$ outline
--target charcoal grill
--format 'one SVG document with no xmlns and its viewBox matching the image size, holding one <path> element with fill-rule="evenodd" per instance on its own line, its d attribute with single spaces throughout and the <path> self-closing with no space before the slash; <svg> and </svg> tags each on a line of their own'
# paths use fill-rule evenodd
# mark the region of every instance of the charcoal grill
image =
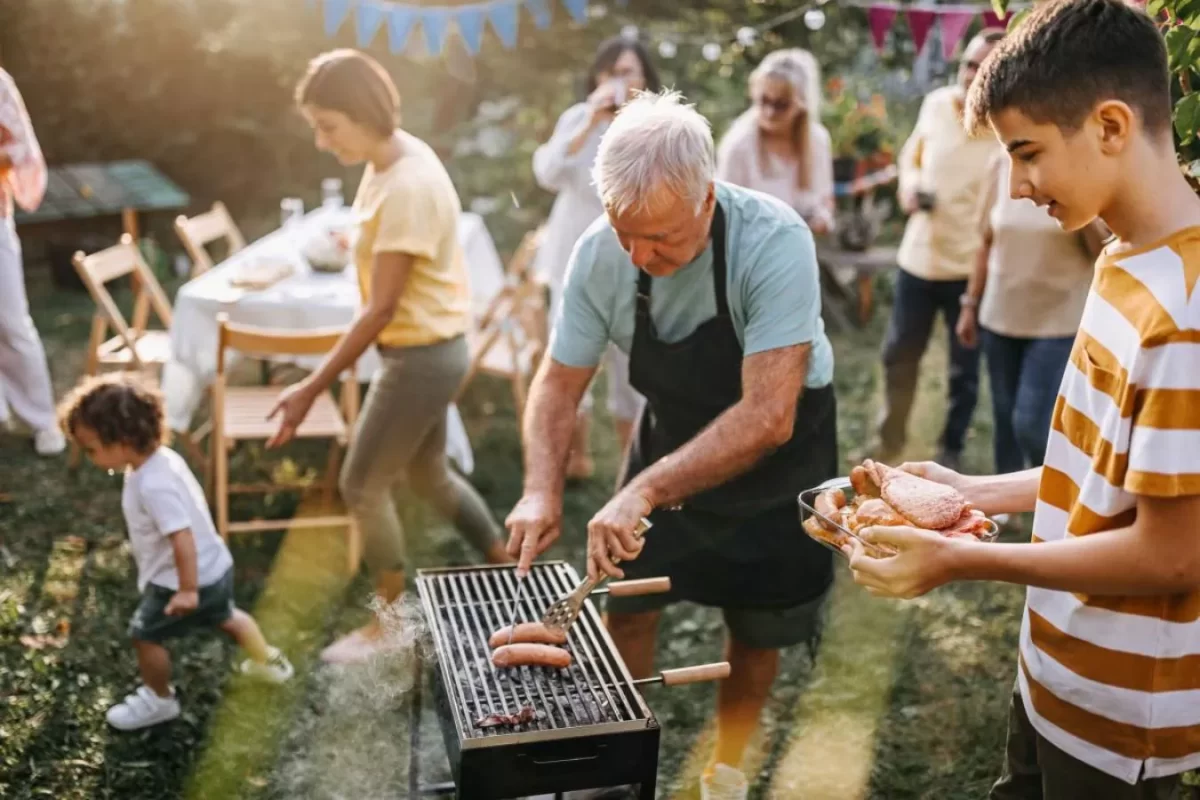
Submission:
<svg viewBox="0 0 1200 800">
<path fill-rule="evenodd" d="M 574 661 L 566 670 L 532 667 L 497 669 L 490 664 L 489 634 L 510 622 L 518 583 L 510 566 L 419 570 L 416 585 L 438 663 L 431 672 L 436 710 L 451 769 L 452 784 L 421 786 L 416 755 L 419 750 L 420 691 L 413 704 L 410 792 L 414 796 L 456 793 L 461 800 L 495 800 L 609 786 L 636 785 L 640 800 L 655 798 L 660 727 L 638 689 L 649 681 L 671 684 L 718 678 L 729 674 L 726 663 L 663 672 L 658 678 L 633 681 L 590 599 L 570 631 L 567 647 Z M 563 561 L 534 564 L 517 615 L 518 621 L 538 620 L 545 608 L 579 583 L 577 571 Z M 475 721 L 491 714 L 515 714 L 526 706 L 535 710 L 537 716 L 527 723 L 480 728 Z"/>
</svg>

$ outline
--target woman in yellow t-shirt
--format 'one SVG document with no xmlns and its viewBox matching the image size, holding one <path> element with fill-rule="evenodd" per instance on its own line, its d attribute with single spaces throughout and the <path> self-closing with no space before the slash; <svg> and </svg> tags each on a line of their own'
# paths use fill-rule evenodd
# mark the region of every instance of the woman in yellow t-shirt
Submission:
<svg viewBox="0 0 1200 800">
<path fill-rule="evenodd" d="M 372 344 L 377 344 L 384 364 L 371 383 L 340 479 L 342 496 L 364 532 L 365 557 L 381 601 L 391 603 L 404 589 L 405 540 L 391 492 L 405 482 L 454 523 L 461 534 L 493 563 L 511 561 L 501 544 L 499 528 L 481 497 L 465 479 L 448 468 L 445 454 L 447 409 L 468 369 L 469 352 L 465 337 L 469 310 L 467 276 L 457 236 L 460 202 L 449 175 L 429 145 L 397 127 L 399 96 L 392 80 L 378 62 L 359 52 L 343 48 L 314 58 L 296 90 L 296 102 L 314 130 L 317 149 L 333 154 L 343 165 L 367 163 L 353 207 L 359 224 L 353 252 L 364 304 L 350 329 L 315 372 L 286 391 L 275 411 L 281 413 L 281 426 L 270 445 L 289 441 L 318 396 Z M 346 663 L 365 660 L 380 645 L 382 630 L 378 619 L 329 646 L 321 655 L 325 661 Z"/>
</svg>

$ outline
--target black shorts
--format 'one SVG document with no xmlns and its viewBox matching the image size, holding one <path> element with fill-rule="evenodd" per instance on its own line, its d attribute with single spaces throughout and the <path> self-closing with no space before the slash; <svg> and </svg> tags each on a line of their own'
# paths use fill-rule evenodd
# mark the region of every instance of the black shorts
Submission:
<svg viewBox="0 0 1200 800">
<path fill-rule="evenodd" d="M 129 623 L 128 634 L 132 639 L 157 643 L 182 636 L 197 630 L 218 627 L 230 619 L 235 609 L 233 594 L 233 566 L 217 582 L 198 589 L 199 601 L 197 608 L 191 613 L 180 616 L 168 616 L 163 612 L 176 590 L 151 584 L 143 591 L 140 602 Z"/>
</svg>

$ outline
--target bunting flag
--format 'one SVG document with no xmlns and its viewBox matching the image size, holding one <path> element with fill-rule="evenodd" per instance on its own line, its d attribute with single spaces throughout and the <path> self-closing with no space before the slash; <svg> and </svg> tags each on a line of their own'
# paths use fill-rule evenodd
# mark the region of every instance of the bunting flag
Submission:
<svg viewBox="0 0 1200 800">
<path fill-rule="evenodd" d="M 416 20 L 416 11 L 413 7 L 401 6 L 393 6 L 389 9 L 388 22 L 388 28 L 389 48 L 392 53 L 398 53 L 404 50 L 414 24 Z"/>
<path fill-rule="evenodd" d="M 368 46 L 383 22 L 388 10 L 383 4 L 374 0 L 360 0 L 355 20 L 356 26 L 356 39 L 359 46 L 364 47 Z"/>
<path fill-rule="evenodd" d="M 909 8 L 906 13 L 907 18 L 916 51 L 919 55 L 922 51 L 928 36 L 936 18 L 936 13 L 930 10 Z"/>
<path fill-rule="evenodd" d="M 419 15 L 424 34 L 427 53 L 437 55 L 441 53 L 451 16 L 450 9 L 431 7 L 420 10 Z"/>
<path fill-rule="evenodd" d="M 942 53 L 945 60 L 950 61 L 967 28 L 976 15 L 972 12 L 966 11 L 943 13 L 940 17 L 940 26 Z"/>
<path fill-rule="evenodd" d="M 509 0 L 509 2 L 500 2 L 489 5 L 485 12 L 493 30 L 501 41 L 504 47 L 509 48 L 515 47 L 517 42 L 519 6 L 518 0 Z"/>
<path fill-rule="evenodd" d="M 992 10 L 987 10 L 982 15 L 983 23 L 985 27 L 992 27 L 1007 28 L 1008 14 L 1003 19 Z"/>
<path fill-rule="evenodd" d="M 868 20 L 871 33 L 876 49 L 882 52 L 886 40 L 886 36 L 893 23 L 897 13 L 896 8 L 879 6 L 881 7 L 872 7 L 867 10 Z"/>
<path fill-rule="evenodd" d="M 456 20 L 457 29 L 469 52 L 473 55 L 477 55 L 481 48 L 485 16 L 485 9 L 477 6 L 471 6 L 458 13 Z"/>
<path fill-rule="evenodd" d="M 481 51 L 485 28 L 488 24 L 506 49 L 515 47 L 518 41 L 521 7 L 527 10 L 537 28 L 546 30 L 552 23 L 552 4 L 559 1 L 571 19 L 578 23 L 587 22 L 589 3 L 598 0 L 493 0 L 453 6 L 416 5 L 394 0 L 305 0 L 307 7 L 313 10 L 320 9 L 322 25 L 327 35 L 336 36 L 352 15 L 356 41 L 362 49 L 369 46 L 385 23 L 390 52 L 399 53 L 408 50 L 414 26 L 419 23 L 425 51 L 435 56 L 443 51 L 449 31 L 454 30 L 472 55 L 476 55 Z M 628 6 L 628 0 L 608 0 L 623 8 Z"/>
</svg>

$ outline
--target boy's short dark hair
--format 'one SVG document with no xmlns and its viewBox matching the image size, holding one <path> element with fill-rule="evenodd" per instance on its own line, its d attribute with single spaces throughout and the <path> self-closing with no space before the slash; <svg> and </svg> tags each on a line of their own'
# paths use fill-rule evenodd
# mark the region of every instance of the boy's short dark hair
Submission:
<svg viewBox="0 0 1200 800">
<path fill-rule="evenodd" d="M 354 122 L 373 131 L 383 138 L 390 137 L 398 124 L 400 100 L 397 88 L 387 71 L 371 57 L 357 50 L 345 48 L 324 53 L 313 59 L 295 89 L 295 101 L 298 106 L 311 105 L 325 110 L 341 112 Z"/>
<path fill-rule="evenodd" d="M 1053 123 L 1066 132 L 1076 132 L 1097 103 L 1116 98 L 1133 108 L 1150 134 L 1164 133 L 1171 125 L 1171 104 L 1165 42 L 1152 20 L 1141 10 L 1121 0 L 1051 0 L 1035 7 L 984 61 L 969 91 L 963 121 L 972 134 L 988 128 L 989 119 L 1007 109 L 1016 109 L 1036 123 Z"/>
<path fill-rule="evenodd" d="M 85 379 L 66 396 L 58 408 L 59 423 L 65 434 L 73 440 L 81 425 L 95 432 L 104 445 L 124 444 L 141 454 L 151 453 L 168 439 L 169 431 L 166 425 L 161 393 L 142 376 L 132 373 L 119 372 L 103 374 Z"/>
</svg>

